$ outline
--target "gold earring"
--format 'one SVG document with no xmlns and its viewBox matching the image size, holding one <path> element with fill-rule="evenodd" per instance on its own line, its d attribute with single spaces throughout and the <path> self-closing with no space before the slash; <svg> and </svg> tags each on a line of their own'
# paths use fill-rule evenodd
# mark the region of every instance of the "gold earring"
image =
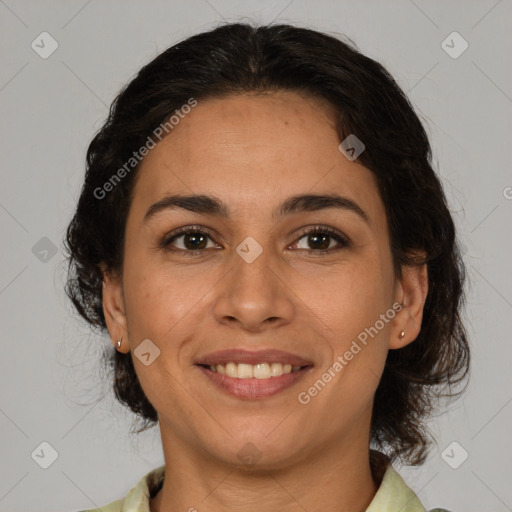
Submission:
<svg viewBox="0 0 512 512">
<path fill-rule="evenodd" d="M 124 338 L 121 337 L 119 338 L 118 338 L 116 342 L 116 346 L 119 351 L 120 348 L 122 343 L 122 339 Z"/>
<path fill-rule="evenodd" d="M 402 339 L 403 339 L 405 335 L 405 331 L 401 331 L 399 335 L 399 338 Z"/>
</svg>

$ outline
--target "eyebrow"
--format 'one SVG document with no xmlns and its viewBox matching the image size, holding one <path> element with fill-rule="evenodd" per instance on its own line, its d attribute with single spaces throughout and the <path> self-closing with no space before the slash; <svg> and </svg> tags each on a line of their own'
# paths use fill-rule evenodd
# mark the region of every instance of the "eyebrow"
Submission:
<svg viewBox="0 0 512 512">
<path fill-rule="evenodd" d="M 273 213 L 272 218 L 276 220 L 283 217 L 302 212 L 310 212 L 333 208 L 351 211 L 355 213 L 366 222 L 369 223 L 368 215 L 365 212 L 356 202 L 348 198 L 333 193 L 331 194 L 305 194 L 292 196 L 286 199 Z M 150 206 L 144 217 L 144 222 L 146 222 L 152 217 L 163 210 L 180 208 L 196 213 L 215 216 L 224 219 L 228 219 L 230 215 L 229 207 L 221 200 L 215 196 L 205 195 L 169 195 Z"/>
</svg>

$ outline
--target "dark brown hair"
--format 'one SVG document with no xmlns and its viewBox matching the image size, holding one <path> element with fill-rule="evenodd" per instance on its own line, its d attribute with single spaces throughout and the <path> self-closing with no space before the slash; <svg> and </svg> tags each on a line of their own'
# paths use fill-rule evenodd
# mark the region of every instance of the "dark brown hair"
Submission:
<svg viewBox="0 0 512 512">
<path fill-rule="evenodd" d="M 374 173 L 386 210 L 395 271 L 400 275 L 400 266 L 427 263 L 429 288 L 420 333 L 414 342 L 401 349 L 389 351 L 384 371 L 375 396 L 371 426 L 371 441 L 391 458 L 411 464 L 424 462 L 431 439 L 424 421 L 433 412 L 440 396 L 458 396 L 453 388 L 467 377 L 470 357 L 466 333 L 461 317 L 465 271 L 456 241 L 455 228 L 440 181 L 431 167 L 431 148 L 423 126 L 406 96 L 383 66 L 360 53 L 353 44 L 313 30 L 286 25 L 254 26 L 247 24 L 227 24 L 210 31 L 193 36 L 169 48 L 144 67 L 113 101 L 108 118 L 88 147 L 86 176 L 75 214 L 67 230 L 65 244 L 69 257 L 69 270 L 66 291 L 79 313 L 92 325 L 105 331 L 106 325 L 102 307 L 102 263 L 109 271 L 119 272 L 122 268 L 125 225 L 138 165 L 100 199 L 96 193 L 132 156 L 133 152 L 142 146 L 153 131 L 191 98 L 198 100 L 235 93 L 291 90 L 327 101 L 337 115 L 340 141 L 354 133 L 367 147 L 357 160 Z M 131 354 L 122 354 L 112 349 L 105 357 L 114 370 L 114 388 L 117 399 L 143 419 L 143 430 L 157 423 L 157 413 L 143 392 L 135 372 Z M 426 254 L 424 262 L 412 257 L 414 251 Z"/>
</svg>

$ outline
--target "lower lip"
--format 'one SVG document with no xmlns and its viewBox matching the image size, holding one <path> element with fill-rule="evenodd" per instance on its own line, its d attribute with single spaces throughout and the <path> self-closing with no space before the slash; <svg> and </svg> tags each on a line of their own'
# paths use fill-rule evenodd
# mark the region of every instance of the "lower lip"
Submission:
<svg viewBox="0 0 512 512">
<path fill-rule="evenodd" d="M 238 398 L 245 399 L 257 399 L 266 398 L 275 395 L 291 386 L 306 375 L 312 369 L 312 365 L 297 371 L 277 377 L 273 377 L 266 379 L 259 379 L 253 378 L 243 379 L 233 378 L 210 370 L 202 366 L 197 366 L 206 377 L 221 389 Z"/>
</svg>

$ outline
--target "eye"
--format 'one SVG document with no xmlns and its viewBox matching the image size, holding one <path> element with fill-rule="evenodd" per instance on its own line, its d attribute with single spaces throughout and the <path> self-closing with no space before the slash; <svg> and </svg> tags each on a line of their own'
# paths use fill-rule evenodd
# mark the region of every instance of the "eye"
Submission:
<svg viewBox="0 0 512 512">
<path fill-rule="evenodd" d="M 315 248 L 310 250 L 308 247 L 299 247 L 299 249 L 304 249 L 316 255 L 321 255 L 335 251 L 350 245 L 349 239 L 334 229 L 328 226 L 316 226 L 303 231 L 298 243 L 300 245 L 300 240 L 305 239 L 305 244 Z M 333 240 L 338 242 L 338 247 L 330 245 Z"/>
<path fill-rule="evenodd" d="M 210 234 L 202 228 L 193 226 L 189 226 L 177 229 L 164 239 L 160 245 L 163 249 L 171 251 L 180 251 L 188 256 L 198 255 L 202 253 L 213 246 L 208 247 L 208 239 L 212 242 L 214 248 L 220 248 L 212 239 Z M 314 226 L 303 231 L 296 245 L 301 243 L 301 239 L 306 239 L 306 243 L 314 248 L 302 247 L 297 248 L 316 254 L 315 256 L 333 252 L 349 246 L 350 242 L 347 237 L 329 226 Z M 337 242 L 338 247 L 330 245 L 333 240 Z"/>
<path fill-rule="evenodd" d="M 177 251 L 181 251 L 187 253 L 187 255 L 194 255 L 199 254 L 208 248 L 205 244 L 209 239 L 213 242 L 209 233 L 198 227 L 190 226 L 177 229 L 162 241 L 161 248 Z M 181 243 L 181 247 L 171 247 L 178 239 L 182 239 Z"/>
</svg>

